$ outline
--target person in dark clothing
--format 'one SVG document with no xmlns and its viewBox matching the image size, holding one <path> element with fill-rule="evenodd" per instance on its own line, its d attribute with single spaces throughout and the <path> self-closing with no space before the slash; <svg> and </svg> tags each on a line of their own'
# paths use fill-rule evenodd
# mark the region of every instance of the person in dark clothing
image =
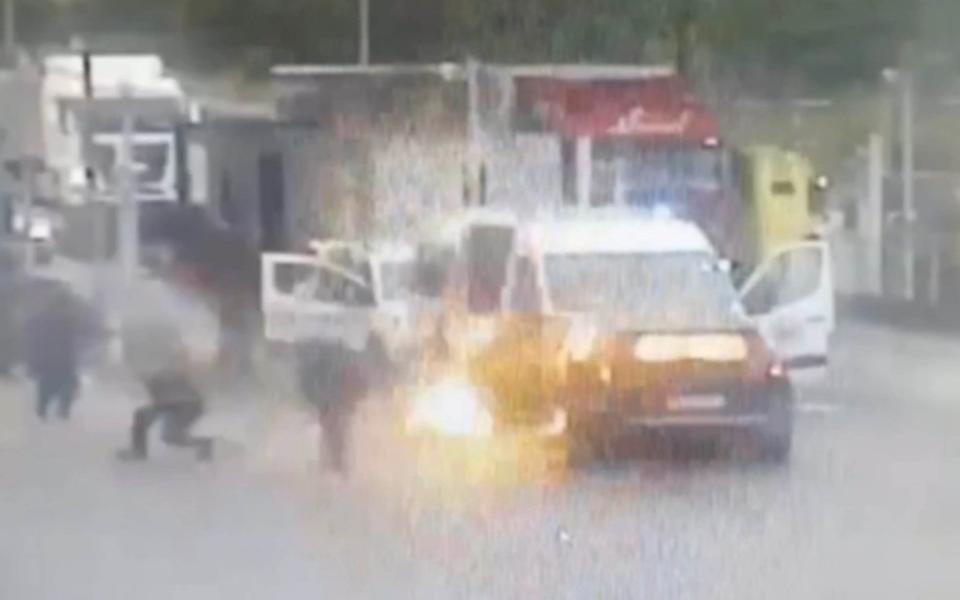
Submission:
<svg viewBox="0 0 960 600">
<path fill-rule="evenodd" d="M 352 419 L 358 404 L 363 399 L 376 375 L 379 357 L 369 345 L 364 351 L 355 351 L 340 341 L 316 340 L 300 344 L 297 351 L 300 387 L 305 397 L 316 409 L 323 436 L 325 455 L 322 460 L 335 472 L 345 475 L 348 471 L 349 435 Z"/>
<path fill-rule="evenodd" d="M 50 289 L 45 292 L 39 309 L 32 315 L 27 323 L 25 338 L 27 347 L 26 360 L 29 373 L 36 383 L 37 396 L 36 413 L 42 419 L 46 419 L 50 405 L 56 401 L 60 418 L 68 419 L 79 389 L 79 369 L 81 354 L 94 340 L 99 329 L 91 308 L 59 284 L 52 284 Z"/>
</svg>

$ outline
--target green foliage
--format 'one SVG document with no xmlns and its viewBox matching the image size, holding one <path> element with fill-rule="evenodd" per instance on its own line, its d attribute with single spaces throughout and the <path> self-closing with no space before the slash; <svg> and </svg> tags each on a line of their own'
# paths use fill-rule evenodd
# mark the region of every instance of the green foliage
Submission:
<svg viewBox="0 0 960 600">
<path fill-rule="evenodd" d="M 826 85 L 876 80 L 883 67 L 899 64 L 902 44 L 914 34 L 917 5 L 899 0 L 805 0 L 801 2 L 788 2 L 780 0 L 727 0 L 717 4 L 704 20 L 709 31 L 711 48 L 720 59 L 737 64 L 753 61 L 772 71 L 784 71 L 798 75 L 810 82 Z"/>
<path fill-rule="evenodd" d="M 732 69 L 781 73 L 820 85 L 875 79 L 879 69 L 899 61 L 902 43 L 916 35 L 919 28 L 960 57 L 960 49 L 950 25 L 960 18 L 960 4 L 953 0 L 923 0 L 920 5 L 902 0 L 370 0 L 372 56 L 376 62 L 459 60 L 470 54 L 488 60 L 517 62 L 540 61 L 650 62 L 664 58 L 656 52 L 667 47 L 673 57 L 700 57 Z M 180 34 L 194 48 L 228 62 L 249 61 L 256 64 L 284 61 L 347 62 L 356 59 L 357 0 L 20 0 L 35 32 L 52 32 L 127 30 Z"/>
</svg>

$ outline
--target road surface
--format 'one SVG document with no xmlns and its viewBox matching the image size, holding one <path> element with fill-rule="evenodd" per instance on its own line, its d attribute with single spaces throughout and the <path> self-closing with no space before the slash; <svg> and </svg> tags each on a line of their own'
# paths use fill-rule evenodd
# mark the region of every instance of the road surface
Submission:
<svg viewBox="0 0 960 600">
<path fill-rule="evenodd" d="M 72 423 L 38 423 L 29 411 L 29 391 L 22 382 L 0 383 L 0 599 L 208 598 L 730 598 L 956 598 L 960 588 L 960 404 L 960 342 L 890 331 L 875 326 L 846 324 L 838 334 L 832 378 L 826 387 L 804 398 L 799 407 L 795 453 L 789 467 L 776 468 L 734 458 L 672 460 L 650 456 L 613 467 L 526 482 L 439 484 L 414 476 L 380 426 L 365 424 L 357 434 L 366 449 L 350 482 L 317 476 L 306 419 L 281 402 L 208 466 L 164 449 L 147 465 L 118 464 L 110 455 L 123 441 L 133 400 L 108 385 L 91 385 Z"/>
</svg>

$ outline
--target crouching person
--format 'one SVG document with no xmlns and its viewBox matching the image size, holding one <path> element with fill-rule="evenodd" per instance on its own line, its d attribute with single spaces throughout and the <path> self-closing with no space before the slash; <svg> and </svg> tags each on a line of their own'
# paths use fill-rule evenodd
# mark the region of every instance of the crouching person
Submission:
<svg viewBox="0 0 960 600">
<path fill-rule="evenodd" d="M 192 428 L 205 412 L 205 403 L 196 374 L 214 354 L 209 348 L 198 352 L 195 339 L 207 337 L 204 321 L 206 308 L 186 291 L 160 279 L 142 287 L 124 321 L 122 333 L 125 359 L 132 372 L 143 383 L 149 402 L 135 411 L 130 434 L 130 447 L 120 451 L 120 459 L 141 460 L 148 458 L 149 431 L 155 422 L 162 422 L 162 439 L 169 445 L 193 450 L 199 460 L 211 460 L 213 451 L 213 439 L 192 434 Z"/>
<path fill-rule="evenodd" d="M 120 452 L 120 457 L 132 460 L 142 460 L 148 458 L 148 435 L 151 427 L 157 420 L 162 420 L 162 440 L 170 446 L 192 449 L 199 460 L 208 460 L 212 459 L 213 443 L 212 438 L 193 435 L 190 430 L 205 412 L 202 395 L 185 372 L 169 371 L 148 376 L 143 379 L 149 398 L 149 404 L 135 410 L 131 432 L 131 447 Z"/>
</svg>

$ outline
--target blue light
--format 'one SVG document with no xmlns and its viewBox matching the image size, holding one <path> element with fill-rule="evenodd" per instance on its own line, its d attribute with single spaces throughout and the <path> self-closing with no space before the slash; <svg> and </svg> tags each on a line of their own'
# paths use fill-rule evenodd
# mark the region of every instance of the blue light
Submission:
<svg viewBox="0 0 960 600">
<path fill-rule="evenodd" d="M 652 219 L 667 220 L 676 218 L 676 214 L 673 208 L 669 203 L 659 202 L 652 203 L 632 204 L 636 212 Z"/>
<path fill-rule="evenodd" d="M 658 203 L 652 207 L 652 217 L 659 219 L 670 219 L 675 216 L 673 210 L 669 205 Z"/>
</svg>

